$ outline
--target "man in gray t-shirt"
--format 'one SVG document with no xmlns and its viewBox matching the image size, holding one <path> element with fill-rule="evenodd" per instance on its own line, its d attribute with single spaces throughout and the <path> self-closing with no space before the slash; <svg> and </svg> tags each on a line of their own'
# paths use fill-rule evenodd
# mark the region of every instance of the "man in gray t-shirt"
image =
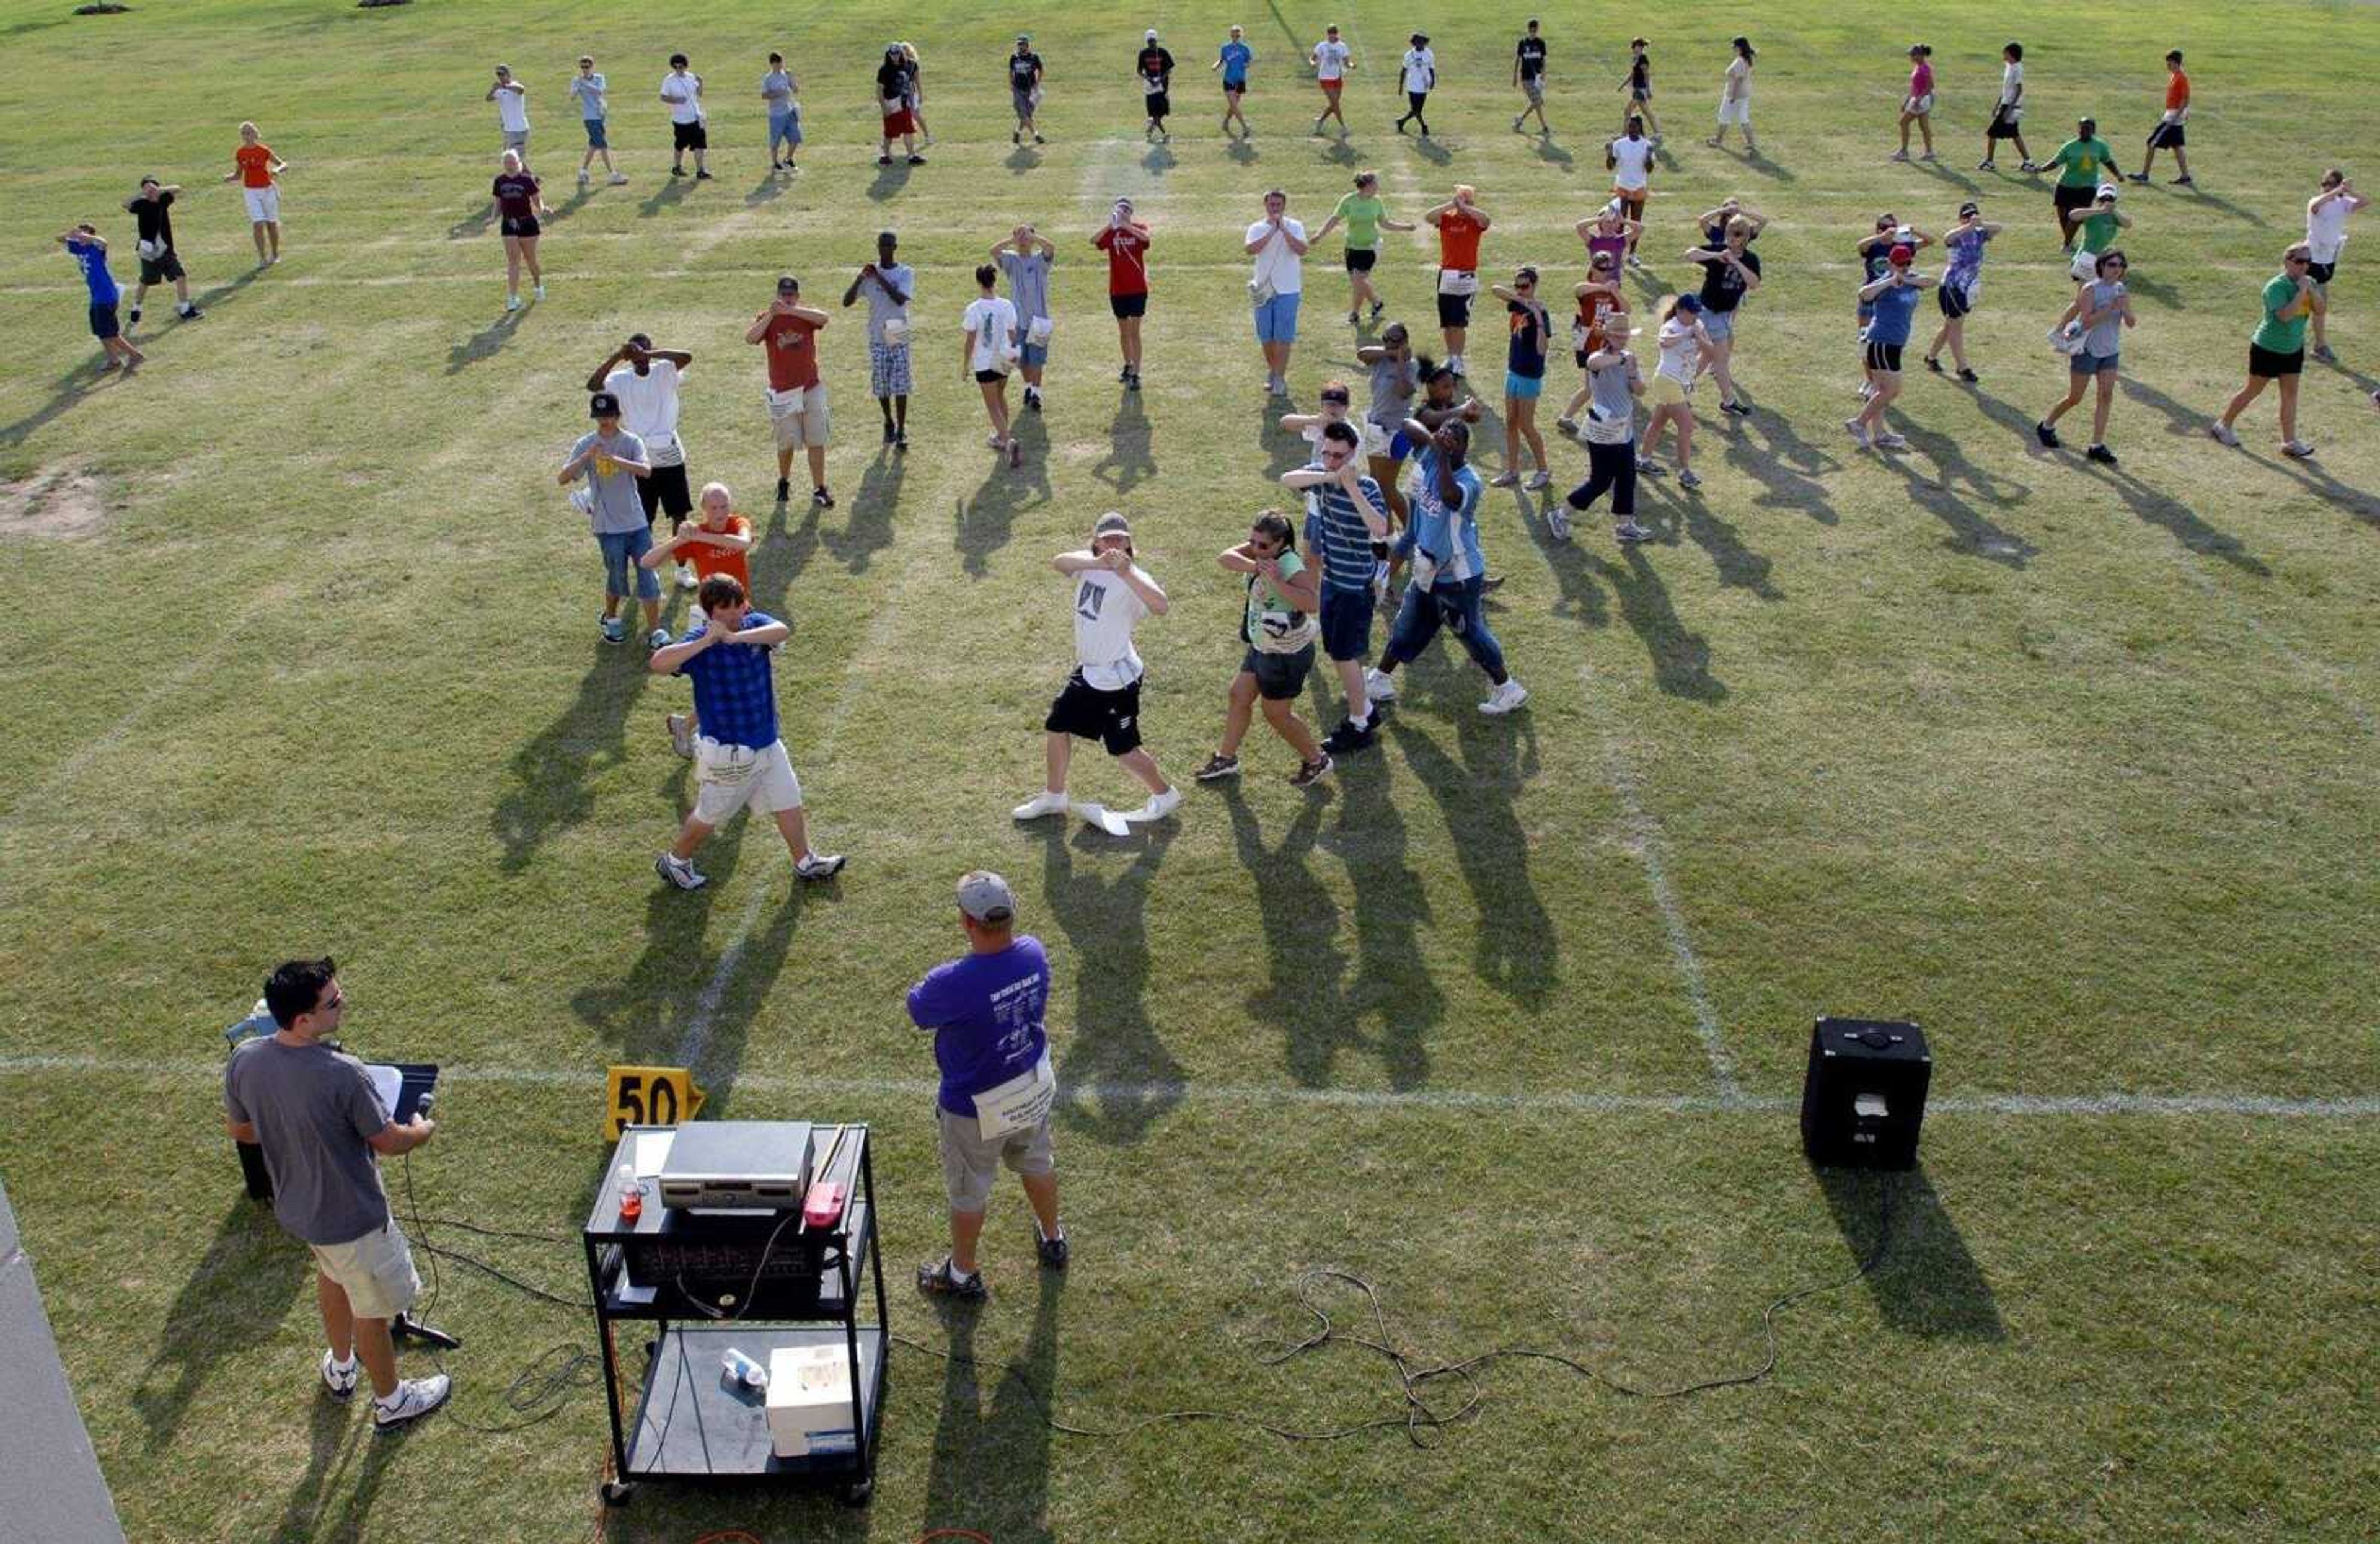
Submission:
<svg viewBox="0 0 2380 1544">
<path fill-rule="evenodd" d="M 1021 369 L 1026 380 L 1025 405 L 1028 411 L 1041 411 L 1041 383 L 1048 356 L 1050 309 L 1050 274 L 1056 249 L 1028 224 L 1016 226 L 1010 238 L 991 248 L 991 258 L 1007 277 L 1019 330 L 1014 341 L 1019 346 Z M 1040 341 L 1035 341 L 1036 322 L 1040 322 Z"/>
<path fill-rule="evenodd" d="M 660 622 L 661 588 L 656 573 L 637 561 L 651 547 L 651 531 L 638 489 L 638 480 L 650 474 L 650 457 L 642 440 L 621 428 L 619 401 L 612 392 L 597 392 L 590 398 L 590 414 L 598 428 L 576 442 L 556 480 L 565 486 L 583 477 L 588 485 L 570 495 L 572 504 L 586 513 L 603 556 L 607 597 L 600 626 L 604 642 L 624 643 L 626 625 L 620 612 L 633 587 L 643 611 L 650 649 L 664 648 L 671 639 Z"/>
<path fill-rule="evenodd" d="M 422 1115 L 401 1126 L 392 1122 L 362 1064 L 331 1041 L 342 1023 L 346 1001 L 331 959 L 284 963 L 265 983 L 265 997 L 276 1032 L 239 1045 L 225 1069 L 225 1124 L 235 1139 L 259 1145 L 274 1188 L 274 1213 L 285 1228 L 307 1244 L 316 1261 L 318 1299 L 328 1343 L 320 1375 L 334 1398 L 349 1398 L 358 1380 L 358 1358 L 374 1389 L 374 1426 L 385 1431 L 437 1409 L 451 1391 L 446 1375 L 400 1381 L 390 1323 L 409 1306 L 420 1288 L 403 1234 L 393 1223 L 374 1157 L 403 1155 L 429 1141 L 435 1126 Z"/>
<path fill-rule="evenodd" d="M 868 308 L 867 331 L 870 362 L 871 393 L 883 418 L 884 443 L 899 450 L 906 450 L 905 423 L 907 402 L 913 384 L 908 331 L 908 308 L 916 286 L 915 269 L 897 261 L 898 234 L 888 229 L 878 234 L 876 260 L 864 264 L 844 294 L 842 303 L 846 309 L 864 298 Z"/>
</svg>

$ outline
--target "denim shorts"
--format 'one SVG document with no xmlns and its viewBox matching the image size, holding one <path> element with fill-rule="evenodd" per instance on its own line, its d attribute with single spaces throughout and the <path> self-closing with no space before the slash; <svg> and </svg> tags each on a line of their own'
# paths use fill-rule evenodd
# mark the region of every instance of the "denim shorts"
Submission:
<svg viewBox="0 0 2380 1544">
<path fill-rule="evenodd" d="M 582 119 L 589 146 L 591 149 L 607 149 L 606 119 L 590 117 Z"/>
<path fill-rule="evenodd" d="M 1706 308 L 1701 317 L 1706 334 L 1715 342 L 1730 340 L 1732 334 L 1732 312 L 1712 310 Z"/>
<path fill-rule="evenodd" d="M 1525 376 L 1508 371 L 1505 382 L 1505 394 L 1508 398 L 1525 400 L 1536 399 L 1542 394 L 1544 378 Z"/>
<path fill-rule="evenodd" d="M 662 594 L 656 571 L 638 565 L 637 560 L 652 548 L 652 537 L 650 528 L 641 526 L 628 531 L 598 534 L 606 573 L 606 595 L 614 598 L 626 598 L 633 592 L 639 600 L 657 601 Z"/>
<path fill-rule="evenodd" d="M 1046 365 L 1049 351 L 1047 344 L 1038 345 L 1026 341 L 1026 333 L 1020 327 L 1011 334 L 1019 351 L 1019 361 L 1022 366 L 1038 369 Z"/>
<path fill-rule="evenodd" d="M 2078 352 L 2070 358 L 2070 372 L 2074 375 L 2118 372 L 2119 355 L 2095 356 L 2086 352 Z"/>
<path fill-rule="evenodd" d="M 780 114 L 770 115 L 770 141 L 772 147 L 781 140 L 797 147 L 803 142 L 799 111 L 797 107 Z"/>
<path fill-rule="evenodd" d="M 1255 331 L 1258 343 L 1294 343 L 1297 334 L 1297 324 L 1301 296 L 1300 292 L 1277 293 L 1254 309 Z"/>
</svg>

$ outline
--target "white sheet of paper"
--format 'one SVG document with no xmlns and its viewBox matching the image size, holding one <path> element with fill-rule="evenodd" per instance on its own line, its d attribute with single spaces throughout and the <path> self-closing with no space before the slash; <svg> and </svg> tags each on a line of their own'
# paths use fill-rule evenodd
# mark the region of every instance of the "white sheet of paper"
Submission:
<svg viewBox="0 0 2380 1544">
<path fill-rule="evenodd" d="M 382 1106 L 395 1120 L 402 1083 L 402 1073 L 395 1066 L 381 1064 L 367 1064 L 366 1069 Z"/>
<path fill-rule="evenodd" d="M 664 1165 L 675 1135 L 674 1130 L 635 1132 L 632 1161 L 636 1175 L 640 1179 L 653 1178 L 659 1174 Z"/>
<path fill-rule="evenodd" d="M 1102 805 L 1096 803 L 1079 803 L 1073 806 L 1074 810 L 1082 820 L 1112 836 L 1123 837 L 1130 834 L 1130 825 L 1122 814 L 1109 810 Z"/>
</svg>

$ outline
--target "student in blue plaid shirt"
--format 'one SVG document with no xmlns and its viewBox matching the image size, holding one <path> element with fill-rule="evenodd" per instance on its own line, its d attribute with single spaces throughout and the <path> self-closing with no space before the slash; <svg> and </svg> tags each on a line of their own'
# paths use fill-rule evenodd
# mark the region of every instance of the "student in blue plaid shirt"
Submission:
<svg viewBox="0 0 2380 1544">
<path fill-rule="evenodd" d="M 703 580 L 697 597 L 702 614 L 681 640 L 655 650 L 649 663 L 655 673 L 686 675 L 692 684 L 700 732 L 695 742 L 698 797 L 673 846 L 657 859 L 656 871 L 680 890 L 698 889 L 708 881 L 691 864 L 692 856 L 716 827 L 746 807 L 774 817 L 802 881 L 828 880 L 844 867 L 844 856 L 817 854 L 808 841 L 802 792 L 779 732 L 770 651 L 790 635 L 790 626 L 751 608 L 743 585 L 731 576 L 716 573 Z"/>
</svg>

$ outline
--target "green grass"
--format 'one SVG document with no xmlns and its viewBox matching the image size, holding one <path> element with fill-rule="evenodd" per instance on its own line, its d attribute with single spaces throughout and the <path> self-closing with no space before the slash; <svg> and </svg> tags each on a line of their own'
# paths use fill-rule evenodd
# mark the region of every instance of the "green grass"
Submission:
<svg viewBox="0 0 2380 1544">
<path fill-rule="evenodd" d="M 601 1067 L 670 1058 L 706 1007 L 710 1115 L 865 1119 L 876 1128 L 894 1270 L 938 1246 L 925 1048 L 896 992 L 953 945 L 947 886 L 989 865 L 1051 943 L 1063 1176 L 1080 1260 L 1062 1292 L 1036 1281 L 1013 1189 L 988 1246 L 993 1303 L 971 1327 L 947 1325 L 896 1282 L 895 1328 L 931 1344 L 1020 1360 L 1073 1424 L 1106 1427 L 1162 1408 L 1229 1404 L 1301 1428 L 1395 1414 L 1384 1364 L 1352 1348 L 1268 1369 L 1257 1358 L 1310 1328 L 1289 1295 L 1306 1268 L 1337 1265 L 1381 1289 L 1395 1334 L 1427 1357 L 1567 1347 L 1616 1378 L 1665 1386 L 1757 1365 L 1760 1306 L 1846 1273 L 1875 1242 L 1876 1189 L 1800 1161 L 1790 1106 L 1815 1012 L 1903 1015 L 1925 1023 L 1938 1058 L 1923 1175 L 1902 1191 L 1885 1267 L 1787 1312 L 1767 1383 L 1670 1403 L 1504 1362 L 1483 1376 L 1488 1403 L 1427 1454 L 1393 1432 L 1290 1446 L 1220 1424 L 1053 1439 L 1016 1382 L 896 1356 L 878 1501 L 649 1490 L 606 1523 L 612 1538 L 679 1540 L 740 1522 L 767 1538 L 2355 1538 L 2370 1535 L 2379 1134 L 2370 1117 L 2012 1113 L 1992 1096 L 2380 1095 L 2370 967 L 2380 784 L 2378 285 L 2350 246 L 2333 339 L 2350 367 L 2307 377 L 2310 467 L 2272 453 L 2272 406 L 2228 453 L 2198 432 L 2237 382 L 2256 286 L 2368 114 L 2347 62 L 2380 44 L 2380 12 L 2280 5 L 1937 8 L 1944 163 L 1887 166 L 1902 64 L 1870 19 L 1801 2 L 1764 8 L 1756 103 L 1765 165 L 1700 146 L 1733 17 L 1691 29 L 1553 16 L 1555 147 L 1506 134 L 1505 23 L 1434 20 L 1447 165 L 1390 131 L 1387 77 L 1411 14 L 1372 5 L 1245 13 L 1257 65 L 1253 152 L 1214 138 L 1205 63 L 1224 22 L 1181 8 L 1035 13 L 1051 144 L 1011 154 L 998 59 L 1023 15 L 186 4 L 95 20 L 16 7 L 0 157 L 18 240 L 0 258 L 0 475 L 90 478 L 105 512 L 71 540 L 0 525 L 0 1158 L 98 1453 L 137 1538 L 573 1538 L 596 1526 L 601 1402 L 583 1391 L 553 1420 L 503 1437 L 505 1382 L 585 1320 L 447 1273 L 439 1316 L 468 1335 L 454 1416 L 376 1443 L 309 1382 L 317 1335 L 301 1254 L 240 1198 L 209 1073 L 218 1027 L 275 958 L 328 950 L 354 997 L 352 1038 L 457 1069 L 439 1139 L 413 1167 L 427 1210 L 566 1232 L 593 1187 Z M 1767 281 L 1739 327 L 1740 425 L 1705 412 L 1699 500 L 1645 493 L 1662 540 L 1621 556 L 1599 533 L 1555 545 L 1508 494 L 1490 498 L 1490 564 L 1510 577 L 1494 613 L 1529 711 L 1477 716 L 1478 675 L 1438 652 L 1412 672 L 1379 753 L 1289 790 L 1290 757 L 1259 730 L 1239 786 L 1130 844 L 1013 826 L 1039 768 L 1038 713 L 1063 673 L 1063 590 L 1045 567 L 1102 509 L 1132 515 L 1173 613 L 1143 627 L 1150 741 L 1176 775 L 1202 760 L 1237 651 L 1235 587 L 1210 564 L 1266 503 L 1291 444 L 1270 429 L 1241 289 L 1238 239 L 1275 181 L 1317 225 L 1357 164 L 1408 214 L 1458 177 L 1498 216 L 1489 265 L 1581 266 L 1569 227 L 1601 188 L 1625 30 L 1656 32 L 1668 120 L 1649 253 L 1681 283 L 1687 215 L 1734 191 L 1772 214 Z M 765 529 L 760 599 L 795 621 L 776 675 L 819 836 L 854 865 L 834 887 L 797 894 L 765 832 L 725 833 L 707 892 L 660 891 L 648 865 L 691 793 L 660 718 L 684 691 L 591 627 L 599 578 L 583 525 L 551 484 L 613 340 L 638 328 L 695 351 L 685 400 L 698 477 L 721 477 Z M 2190 52 L 2198 196 L 2130 194 L 2141 323 L 2111 436 L 2116 474 L 2027 448 L 2062 380 L 2040 336 L 2068 289 L 2046 192 L 1971 172 L 2006 36 L 2031 43 L 2034 149 L 2093 111 L 2130 166 L 2178 41 Z M 744 326 L 789 268 L 831 299 L 891 224 L 922 273 L 915 450 L 879 456 L 856 311 L 825 334 L 840 507 L 771 514 L 771 467 Z M 1879 208 L 1931 226 L 1966 196 L 2005 223 L 1971 334 L 1978 391 L 1912 373 L 1909 454 L 1856 455 L 1839 428 L 1855 380 L 1849 247 Z M 176 212 L 208 322 L 144 330 L 152 363 L 132 383 L 91 383 L 80 291 L 49 233 L 115 210 L 144 170 L 192 189 Z M 1015 220 L 1060 242 L 1057 358 L 1026 471 L 995 470 L 953 353 L 968 270 Z M 480 222 L 494 112 L 479 100 L 499 57 L 532 86 L 540 167 L 567 209 L 546 240 L 551 298 L 501 323 L 502 253 Z M 1156 225 L 1147 391 L 1116 394 L 1100 272 L 1084 243 L 1128 191 Z M 285 195 L 290 257 L 250 283 L 248 231 L 214 180 L 242 116 L 296 164 Z M 924 49 L 932 164 L 880 175 L 866 75 L 890 26 Z M 571 198 L 562 91 L 590 46 L 613 78 L 614 140 L 637 181 Z M 660 72 L 688 50 L 717 89 L 714 183 L 670 186 Z M 1303 137 L 1311 90 L 1288 66 L 1335 16 L 1362 63 L 1352 152 Z M 1184 82 L 1169 159 L 1141 144 L 1126 75 L 1136 28 L 1167 29 Z M 756 77 L 783 47 L 804 87 L 805 169 L 761 179 Z M 1310 267 L 1300 398 L 1351 368 L 1333 243 Z M 1394 314 L 1427 322 L 1427 248 L 1399 244 L 1382 263 Z M 577 1245 L 489 1247 L 566 1292 Z M 1745 1100 L 1718 1084 L 1694 981 Z M 1123 794 L 1096 754 L 1078 791 Z"/>
</svg>

